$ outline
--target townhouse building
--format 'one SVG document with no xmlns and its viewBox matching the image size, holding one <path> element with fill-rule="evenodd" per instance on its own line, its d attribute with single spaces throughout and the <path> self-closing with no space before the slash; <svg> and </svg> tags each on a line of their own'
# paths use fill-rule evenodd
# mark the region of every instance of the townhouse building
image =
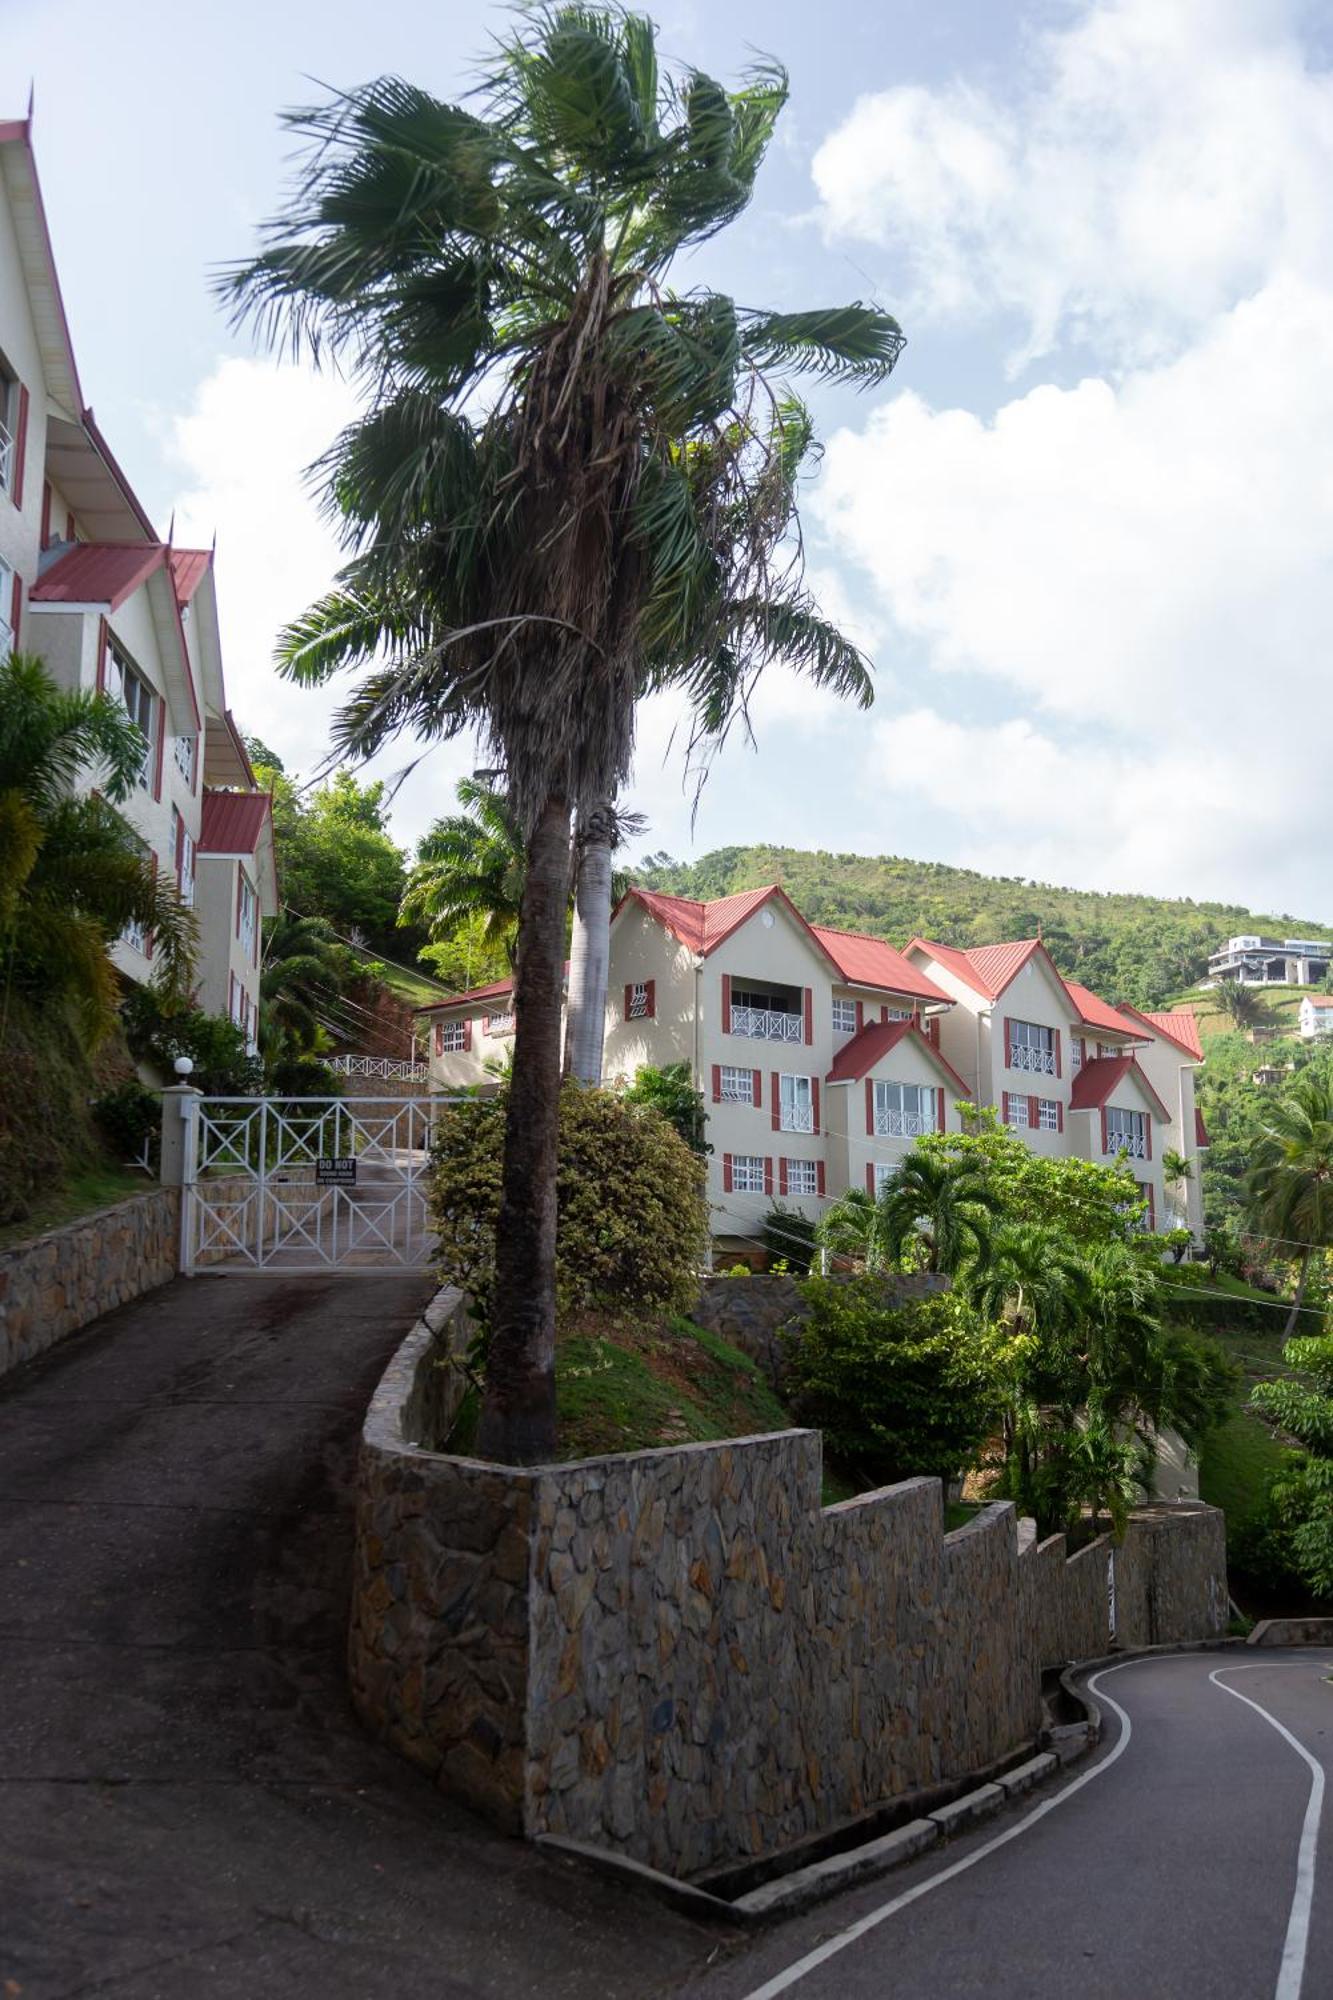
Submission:
<svg viewBox="0 0 1333 2000">
<path fill-rule="evenodd" d="M 144 736 L 143 758 L 134 792 L 121 808 L 159 871 L 173 879 L 184 901 L 197 909 L 200 924 L 199 1001 L 210 1011 L 225 1012 L 255 1043 L 258 1023 L 258 919 L 277 910 L 270 802 L 258 789 L 225 698 L 213 552 L 164 545 L 117 463 L 83 398 L 38 181 L 29 121 L 0 123 L 0 653 L 19 646 L 40 656 L 60 687 L 103 691 L 119 702 Z M 112 949 L 117 968 L 129 982 L 147 982 L 154 972 L 152 936 L 132 926 Z M 247 800 L 240 815 L 227 804 L 233 797 Z"/>
<path fill-rule="evenodd" d="M 1110 1163 L 1127 1154 L 1154 1227 L 1166 1227 L 1178 1214 L 1199 1230 L 1197 1175 L 1167 1192 L 1162 1161 L 1171 1149 L 1192 1160 L 1198 1151 L 1192 1072 L 1203 1056 L 1191 1015 L 1150 1016 L 1115 1007 L 1061 975 L 1039 939 L 968 952 L 917 938 L 902 952 L 883 940 L 809 924 L 777 884 L 705 903 L 632 888 L 613 914 L 604 1071 L 608 1083 L 629 1080 L 643 1066 L 684 1062 L 709 1106 L 709 1195 L 718 1236 L 753 1236 L 775 1198 L 813 1217 L 849 1187 L 876 1194 L 918 1136 L 961 1129 L 960 1101 L 994 1105 L 1005 1122 L 1040 1153 Z M 512 985 L 498 981 L 420 1011 L 428 1024 L 432 1089 L 443 1092 L 488 1084 L 513 1032 Z"/>
</svg>

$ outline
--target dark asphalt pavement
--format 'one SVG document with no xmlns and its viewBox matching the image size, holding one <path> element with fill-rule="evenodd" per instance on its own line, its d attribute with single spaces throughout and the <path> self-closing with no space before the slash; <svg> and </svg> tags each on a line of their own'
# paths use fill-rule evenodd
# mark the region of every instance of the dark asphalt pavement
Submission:
<svg viewBox="0 0 1333 2000">
<path fill-rule="evenodd" d="M 1312 1856 L 1321 1783 L 1295 1746 L 1302 1745 L 1323 1773 L 1333 1774 L 1333 1665 L 1319 1652 L 1279 1654 L 1238 1650 L 1127 1661 L 1093 1679 L 1107 1729 L 1095 1762 L 1073 1767 L 1059 1788 L 1036 1793 L 961 1840 L 770 1933 L 687 1991 L 711 2000 L 1047 2000 L 1326 2000 L 1333 1995 L 1333 1832 Z M 1257 1703 L 1296 1740 L 1292 1743 L 1248 1703 Z"/>
<path fill-rule="evenodd" d="M 343 1664 L 350 1541 L 349 1485 L 360 1423 L 378 1377 L 430 1288 L 421 1277 L 181 1280 L 109 1316 L 0 1387 L 0 1994 L 7 2000 L 258 2000 L 451 2000 L 451 1996 L 630 1996 L 678 1989 L 718 1947 L 719 1935 L 496 1834 L 363 1734 L 347 1705 Z"/>
</svg>

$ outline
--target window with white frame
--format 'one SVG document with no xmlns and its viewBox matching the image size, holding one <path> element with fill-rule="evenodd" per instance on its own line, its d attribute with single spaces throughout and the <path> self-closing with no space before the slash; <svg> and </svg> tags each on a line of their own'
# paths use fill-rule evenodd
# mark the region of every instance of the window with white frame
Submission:
<svg viewBox="0 0 1333 2000">
<path fill-rule="evenodd" d="M 877 1201 L 887 1185 L 897 1172 L 897 1167 L 892 1163 L 877 1161 L 873 1163 L 873 1175 L 874 1197 Z"/>
<path fill-rule="evenodd" d="M 792 1195 L 815 1195 L 818 1191 L 818 1177 L 817 1162 L 810 1160 L 788 1159 L 785 1164 L 787 1192 Z"/>
<path fill-rule="evenodd" d="M 197 738 L 190 736 L 177 736 L 174 740 L 174 761 L 188 789 L 194 790 L 197 749 Z"/>
<path fill-rule="evenodd" d="M 834 998 L 832 1002 L 832 1025 L 834 1034 L 847 1034 L 854 1033 L 857 1027 L 856 1004 L 854 1000 L 843 998 Z"/>
<path fill-rule="evenodd" d="M 7 659 L 13 650 L 15 637 L 10 617 L 13 600 L 14 570 L 4 559 L 0 557 L 0 661 Z"/>
<path fill-rule="evenodd" d="M 1007 1105 L 1005 1122 L 1012 1129 L 1028 1129 L 1030 1125 L 1030 1102 L 1026 1095 L 1015 1093 L 1006 1093 Z"/>
<path fill-rule="evenodd" d="M 258 913 L 258 899 L 255 889 L 242 872 L 240 879 L 240 910 L 239 935 L 242 946 L 247 956 L 253 956 L 255 944 Z"/>
<path fill-rule="evenodd" d="M 460 1019 L 436 1023 L 435 1044 L 437 1054 L 463 1051 L 466 1047 L 466 1022 Z"/>
<path fill-rule="evenodd" d="M 1075 1075 L 1081 1070 L 1085 1057 L 1085 1039 L 1081 1036 L 1072 1036 L 1071 1041 L 1071 1070 Z"/>
<path fill-rule="evenodd" d="M 627 1015 L 629 1019 L 641 1019 L 649 1017 L 649 982 L 637 982 L 630 985 L 630 995 Z"/>
<path fill-rule="evenodd" d="M 1132 1158 L 1147 1158 L 1147 1118 L 1145 1113 L 1109 1106 L 1105 1114 L 1106 1134 L 1105 1153 L 1112 1156 L 1123 1152 Z"/>
<path fill-rule="evenodd" d="M 121 934 L 121 942 L 142 955 L 148 956 L 149 934 L 147 927 L 138 918 L 131 918 L 126 924 Z"/>
<path fill-rule="evenodd" d="M 933 1087 L 887 1081 L 874 1083 L 874 1126 L 876 1136 L 911 1137 L 922 1136 L 937 1129 L 937 1090 Z"/>
<path fill-rule="evenodd" d="M 244 1030 L 246 1024 L 247 1006 L 247 998 L 243 985 L 232 974 L 230 1017 L 233 1023 Z"/>
<path fill-rule="evenodd" d="M 506 1011 L 487 1014 L 485 1021 L 485 1029 L 487 1034 L 493 1037 L 514 1035 L 516 1018 L 512 1008 Z"/>
<path fill-rule="evenodd" d="M 793 1132 L 812 1132 L 814 1128 L 812 1081 L 811 1077 L 782 1074 L 779 1080 L 779 1113 L 781 1130 Z"/>
<path fill-rule="evenodd" d="M 16 433 L 18 422 L 19 385 L 13 372 L 4 359 L 0 356 L 0 491 L 8 493 L 12 489 L 17 463 Z"/>
<path fill-rule="evenodd" d="M 144 739 L 144 748 L 137 778 L 138 785 L 146 789 L 150 780 L 151 754 L 155 739 L 157 697 L 149 684 L 121 651 L 115 641 L 108 643 L 106 682 L 108 691 L 120 701 L 130 719 L 140 731 Z"/>
<path fill-rule="evenodd" d="M 749 1067 L 723 1066 L 719 1070 L 719 1095 L 721 1101 L 754 1104 L 754 1073 Z"/>
<path fill-rule="evenodd" d="M 1043 1099 L 1038 1100 L 1037 1129 L 1050 1132 L 1058 1132 L 1060 1128 L 1060 1106 L 1056 1100 Z"/>
<path fill-rule="evenodd" d="M 195 843 L 189 833 L 177 808 L 172 807 L 173 837 L 178 892 L 185 907 L 192 907 L 195 899 Z"/>
<path fill-rule="evenodd" d="M 1116 1044 L 1103 1043 L 1099 1041 L 1097 1045 L 1097 1055 L 1099 1059 L 1111 1058 L 1116 1057 L 1124 1053 L 1123 1047 Z"/>
<path fill-rule="evenodd" d="M 1022 1020 L 1011 1020 L 1008 1024 L 1009 1039 L 1008 1052 L 1008 1064 L 1010 1068 L 1028 1072 L 1054 1074 L 1056 1069 L 1054 1031 L 1047 1026 Z"/>
<path fill-rule="evenodd" d="M 908 1021 L 914 1019 L 914 1009 L 890 1006 L 885 1011 L 885 1017 L 889 1022 Z"/>
<path fill-rule="evenodd" d="M 764 1160 L 762 1156 L 733 1155 L 732 1160 L 732 1187 L 734 1192 L 763 1194 L 765 1190 L 765 1179 Z"/>
</svg>

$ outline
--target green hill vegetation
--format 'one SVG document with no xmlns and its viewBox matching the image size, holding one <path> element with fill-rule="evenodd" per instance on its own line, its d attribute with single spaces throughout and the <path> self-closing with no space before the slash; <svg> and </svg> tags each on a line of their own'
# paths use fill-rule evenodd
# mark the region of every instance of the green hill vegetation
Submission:
<svg viewBox="0 0 1333 2000">
<path fill-rule="evenodd" d="M 778 880 L 810 921 L 874 933 L 900 945 L 916 933 L 967 948 L 1041 933 L 1061 969 L 1113 1000 L 1145 1007 L 1164 1007 L 1204 977 L 1210 951 L 1232 934 L 1253 931 L 1295 936 L 1326 934 L 1330 927 L 1316 919 L 1254 913 L 1239 905 L 1078 890 L 894 856 L 871 856 L 760 845 L 717 849 L 691 864 L 678 864 L 666 855 L 651 856 L 636 872 L 636 881 L 666 891 L 707 900 Z"/>
</svg>

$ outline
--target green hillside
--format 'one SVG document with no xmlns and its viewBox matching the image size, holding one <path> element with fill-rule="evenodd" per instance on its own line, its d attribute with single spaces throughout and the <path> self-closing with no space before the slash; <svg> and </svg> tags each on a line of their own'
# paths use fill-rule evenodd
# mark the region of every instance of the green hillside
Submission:
<svg viewBox="0 0 1333 2000">
<path fill-rule="evenodd" d="M 1330 926 L 1316 919 L 1254 913 L 1239 905 L 1076 890 L 911 859 L 756 846 L 722 848 L 686 866 L 657 855 L 635 873 L 645 885 L 705 900 L 779 880 L 806 917 L 815 922 L 879 934 L 898 944 L 917 933 L 965 947 L 1042 933 L 1060 969 L 1112 999 L 1150 1008 L 1162 1006 L 1203 977 L 1210 951 L 1232 934 L 1252 931 L 1294 936 L 1326 935 Z"/>
</svg>

